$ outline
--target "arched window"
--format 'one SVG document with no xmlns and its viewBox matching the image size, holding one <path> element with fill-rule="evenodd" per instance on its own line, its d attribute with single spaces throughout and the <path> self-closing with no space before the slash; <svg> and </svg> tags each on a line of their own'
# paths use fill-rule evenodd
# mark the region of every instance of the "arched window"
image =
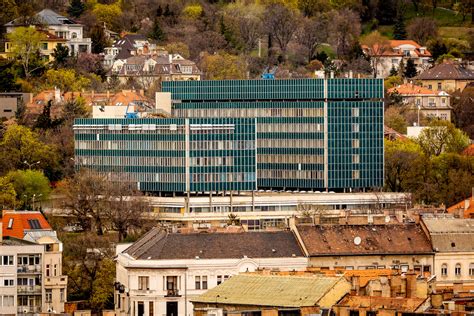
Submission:
<svg viewBox="0 0 474 316">
<path fill-rule="evenodd" d="M 455 274 L 456 276 L 460 276 L 461 274 L 461 264 L 459 263 L 458 262 L 455 266 Z"/>
<path fill-rule="evenodd" d="M 469 274 L 470 276 L 474 276 L 474 263 L 470 263 L 469 266 Z"/>
<path fill-rule="evenodd" d="M 77 38 L 77 33 L 76 32 L 72 32 L 71 34 L 71 38 L 74 38 L 72 39 Z"/>
<path fill-rule="evenodd" d="M 443 265 L 442 263 L 441 270 L 441 275 L 443 276 L 447 276 L 448 267 L 446 263 L 444 263 Z"/>
</svg>

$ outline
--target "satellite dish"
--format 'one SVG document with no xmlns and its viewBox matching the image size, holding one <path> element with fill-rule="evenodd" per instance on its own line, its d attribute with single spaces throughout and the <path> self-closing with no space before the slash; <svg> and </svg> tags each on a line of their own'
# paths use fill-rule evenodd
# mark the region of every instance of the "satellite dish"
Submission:
<svg viewBox="0 0 474 316">
<path fill-rule="evenodd" d="M 385 223 L 389 223 L 390 221 L 390 216 L 388 215 L 386 216 L 385 217 Z"/>
<path fill-rule="evenodd" d="M 354 238 L 354 244 L 356 245 L 360 245 L 362 240 L 361 241 L 361 237 L 357 236 Z"/>
</svg>

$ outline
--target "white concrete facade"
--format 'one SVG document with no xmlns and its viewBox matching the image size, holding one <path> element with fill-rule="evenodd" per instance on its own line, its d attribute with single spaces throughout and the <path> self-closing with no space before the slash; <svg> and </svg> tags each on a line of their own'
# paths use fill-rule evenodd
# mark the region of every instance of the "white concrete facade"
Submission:
<svg viewBox="0 0 474 316">
<path fill-rule="evenodd" d="M 142 316 L 147 315 L 193 315 L 193 306 L 190 300 L 223 282 L 228 278 L 242 272 L 251 272 L 261 268 L 276 269 L 283 271 L 301 271 L 307 268 L 307 258 L 303 257 L 277 258 L 251 258 L 221 259 L 163 260 L 136 260 L 127 254 L 119 253 L 117 259 L 116 280 L 121 284 L 116 287 L 115 296 L 115 307 L 116 315 Z"/>
</svg>

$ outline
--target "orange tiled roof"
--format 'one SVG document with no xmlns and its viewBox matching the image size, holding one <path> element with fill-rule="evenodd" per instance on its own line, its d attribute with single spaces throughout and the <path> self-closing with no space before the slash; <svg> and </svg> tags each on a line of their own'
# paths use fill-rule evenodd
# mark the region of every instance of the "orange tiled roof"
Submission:
<svg viewBox="0 0 474 316">
<path fill-rule="evenodd" d="M 23 239 L 25 234 L 25 230 L 51 230 L 51 227 L 41 212 L 33 211 L 4 211 L 2 219 L 2 230 L 3 236 L 15 237 L 16 238 Z"/>
<path fill-rule="evenodd" d="M 416 42 L 412 40 L 390 40 L 390 46 L 393 48 L 400 47 L 398 46 L 405 45 L 412 45 L 416 47 L 416 48 L 420 48 L 421 46 Z"/>
<path fill-rule="evenodd" d="M 392 93 L 397 92 L 401 95 L 437 95 L 436 92 L 427 88 L 409 83 L 407 83 L 388 89 L 388 93 Z"/>
<path fill-rule="evenodd" d="M 391 48 L 384 51 L 379 54 L 375 54 L 381 56 L 394 56 L 403 57 L 405 52 L 401 51 L 397 51 L 398 47 L 402 45 L 410 45 L 414 46 L 414 53 L 419 57 L 431 57 L 431 53 L 425 48 L 422 54 L 421 49 L 423 47 L 416 42 L 412 40 L 389 40 L 389 44 Z M 367 50 L 371 51 L 370 50 L 367 45 L 362 45 L 362 48 L 367 51 Z M 375 48 L 375 52 L 376 51 L 380 50 L 376 47 Z M 374 54 L 369 54 L 372 55 Z"/>
<path fill-rule="evenodd" d="M 474 195 L 469 198 L 460 202 L 459 202 L 452 206 L 448 208 L 447 209 L 448 213 L 456 213 L 460 210 L 463 210 L 463 217 L 466 218 L 473 218 L 474 220 Z"/>
<path fill-rule="evenodd" d="M 413 312 L 426 300 L 422 298 L 413 298 L 391 297 L 362 296 L 356 296 L 348 295 L 338 304 L 344 306 L 348 306 L 352 309 L 357 309 L 357 308 L 370 306 L 371 309 L 395 309 L 399 311 Z"/>
<path fill-rule="evenodd" d="M 467 147 L 467 148 L 463 150 L 462 154 L 468 156 L 474 156 L 474 144 L 472 144 Z"/>
</svg>

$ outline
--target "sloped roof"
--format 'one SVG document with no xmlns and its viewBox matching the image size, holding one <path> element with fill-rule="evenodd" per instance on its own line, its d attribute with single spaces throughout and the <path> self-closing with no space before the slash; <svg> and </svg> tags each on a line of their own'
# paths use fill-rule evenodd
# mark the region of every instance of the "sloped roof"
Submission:
<svg viewBox="0 0 474 316">
<path fill-rule="evenodd" d="M 474 219 L 441 218 L 423 218 L 423 222 L 429 232 L 433 247 L 435 251 L 444 252 L 474 251 Z"/>
<path fill-rule="evenodd" d="M 392 93 L 397 92 L 401 95 L 439 95 L 434 91 L 432 90 L 422 86 L 415 85 L 410 83 L 406 83 L 406 84 L 399 85 L 395 87 L 388 89 L 388 93 Z"/>
<path fill-rule="evenodd" d="M 53 34 L 49 32 L 44 30 L 38 29 L 37 31 L 45 35 L 45 37 L 46 41 L 57 42 L 62 42 L 66 43 L 67 41 L 67 39 L 64 39 Z"/>
<path fill-rule="evenodd" d="M 50 9 L 43 9 L 43 10 L 39 12 L 35 15 L 35 19 L 37 22 L 33 24 L 58 25 L 70 24 L 69 25 L 79 24 L 74 21 L 68 18 L 57 13 Z M 8 22 L 5 26 L 23 25 L 20 19 L 15 19 L 15 20 Z"/>
<path fill-rule="evenodd" d="M 218 286 L 212 289 L 192 300 L 192 302 L 203 303 L 240 305 L 272 306 L 273 307 L 290 307 L 295 308 L 309 306 L 315 306 L 326 294 L 330 290 L 340 282 L 346 282 L 343 277 L 301 276 L 248 275 L 243 274 L 232 277 Z"/>
<path fill-rule="evenodd" d="M 297 229 L 306 248 L 310 256 L 357 255 L 386 254 L 421 254 L 432 253 L 432 249 L 429 240 L 419 225 L 411 224 L 394 224 L 392 225 L 298 225 Z M 355 242 L 360 238 L 360 243 Z"/>
<path fill-rule="evenodd" d="M 433 67 L 425 71 L 418 75 L 415 79 L 422 80 L 474 80 L 474 72 L 471 71 L 458 64 L 451 62 L 444 62 Z"/>
<path fill-rule="evenodd" d="M 265 232 L 223 233 L 192 233 L 188 234 L 174 233 L 167 233 L 157 228 L 154 228 L 126 250 L 125 252 L 136 259 L 148 260 L 179 259 L 193 259 L 197 257 L 201 259 L 209 259 L 242 258 L 246 256 L 250 258 L 263 258 L 302 257 L 303 254 L 293 233 L 289 231 Z"/>
<path fill-rule="evenodd" d="M 2 219 L 2 230 L 3 236 L 8 236 L 23 239 L 27 231 L 34 230 L 51 230 L 51 227 L 41 212 L 31 211 L 4 211 Z M 10 226 L 9 224 L 13 224 Z"/>
<path fill-rule="evenodd" d="M 388 43 L 391 49 L 387 48 L 382 50 L 379 45 L 374 45 L 374 51 L 381 53 L 375 54 L 371 53 L 371 49 L 366 45 L 362 45 L 362 48 L 366 51 L 368 51 L 371 56 L 388 56 L 401 57 L 405 56 L 404 52 L 397 49 L 402 45 L 409 45 L 414 46 L 414 53 L 419 57 L 431 57 L 431 53 L 425 48 L 422 53 L 421 47 L 423 47 L 416 42 L 412 40 L 389 40 Z"/>
<path fill-rule="evenodd" d="M 422 298 L 401 298 L 387 297 L 365 296 L 360 296 L 348 295 L 337 304 L 343 306 L 347 306 L 351 309 L 357 309 L 361 307 L 366 307 L 370 306 L 371 310 L 375 310 L 383 308 L 388 309 L 394 309 L 401 312 L 413 312 L 426 300 Z"/>
</svg>

